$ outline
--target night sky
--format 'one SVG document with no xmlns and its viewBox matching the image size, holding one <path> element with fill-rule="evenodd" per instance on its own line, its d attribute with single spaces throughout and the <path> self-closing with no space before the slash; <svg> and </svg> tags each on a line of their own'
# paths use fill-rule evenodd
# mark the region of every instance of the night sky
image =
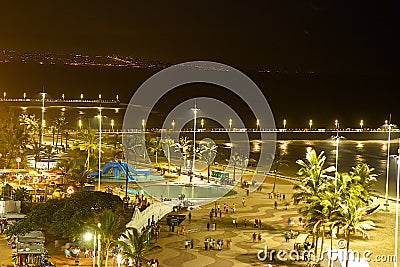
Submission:
<svg viewBox="0 0 400 267">
<path fill-rule="evenodd" d="M 251 70 L 277 70 L 289 76 L 254 77 L 261 88 L 270 94 L 270 101 L 278 119 L 304 111 L 304 121 L 317 113 L 330 121 L 336 117 L 353 121 L 369 116 L 376 124 L 391 113 L 394 121 L 399 120 L 397 92 L 399 88 L 399 53 L 398 6 L 397 1 L 333 1 L 323 0 L 291 1 L 265 1 L 22 1 L 2 3 L 0 21 L 0 49 L 15 49 L 20 51 L 35 52 L 130 55 L 172 63 L 177 63 L 192 60 L 209 60 L 225 63 L 249 73 L 252 78 Z M 309 85 L 300 79 L 293 79 L 292 74 L 314 72 L 318 77 Z"/>
</svg>

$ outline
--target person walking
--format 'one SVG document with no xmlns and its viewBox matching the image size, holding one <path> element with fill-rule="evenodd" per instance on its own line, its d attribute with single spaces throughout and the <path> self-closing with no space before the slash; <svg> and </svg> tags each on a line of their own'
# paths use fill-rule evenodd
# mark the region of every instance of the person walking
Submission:
<svg viewBox="0 0 400 267">
<path fill-rule="evenodd" d="M 211 223 L 207 222 L 207 229 L 209 232 L 210 228 L 210 224 Z"/>
<path fill-rule="evenodd" d="M 247 219 L 245 217 L 244 222 L 244 226 L 246 229 L 247 225 Z"/>
<path fill-rule="evenodd" d="M 254 231 L 253 233 L 253 242 L 257 241 L 256 240 L 257 235 Z"/>
<path fill-rule="evenodd" d="M 190 211 L 188 216 L 189 220 L 189 225 L 191 222 L 192 215 Z"/>
<path fill-rule="evenodd" d="M 285 240 L 287 243 L 289 240 L 289 234 L 287 232 L 284 234 Z"/>
<path fill-rule="evenodd" d="M 277 209 L 277 202 L 275 200 L 274 205 L 274 209 Z"/>
<path fill-rule="evenodd" d="M 261 242 L 261 234 L 259 232 L 258 237 L 258 242 Z"/>
<path fill-rule="evenodd" d="M 245 206 L 245 198 L 243 196 L 242 201 L 242 205 Z"/>
</svg>

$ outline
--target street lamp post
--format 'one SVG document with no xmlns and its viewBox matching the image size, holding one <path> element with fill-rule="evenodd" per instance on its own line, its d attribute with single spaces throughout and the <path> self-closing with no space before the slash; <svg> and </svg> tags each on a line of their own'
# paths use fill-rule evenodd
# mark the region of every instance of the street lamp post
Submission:
<svg viewBox="0 0 400 267">
<path fill-rule="evenodd" d="M 258 118 L 256 121 L 256 130 L 260 130 L 260 122 Z"/>
<path fill-rule="evenodd" d="M 390 152 L 391 134 L 391 115 L 390 113 L 389 120 L 388 122 L 386 119 L 385 123 L 388 127 L 388 132 L 387 151 L 387 157 L 386 172 L 386 176 L 385 193 L 385 204 L 387 212 L 388 210 L 388 205 L 389 207 L 388 198 L 389 175 L 390 163 Z"/>
<path fill-rule="evenodd" d="M 113 132 L 114 130 L 114 119 L 111 119 L 111 126 Z"/>
<path fill-rule="evenodd" d="M 335 121 L 336 125 L 337 131 L 335 139 L 336 146 L 335 165 L 335 181 L 334 188 L 335 186 L 335 191 L 336 193 L 337 186 L 338 166 L 338 162 L 339 144 L 339 138 L 340 140 L 339 133 L 339 125 L 338 121 Z"/>
<path fill-rule="evenodd" d="M 21 182 L 20 173 L 20 165 L 21 159 L 22 158 L 18 157 L 16 159 L 18 171 L 17 174 L 18 181 L 19 183 L 19 188 L 20 186 L 20 180 Z"/>
<path fill-rule="evenodd" d="M 45 106 L 45 98 L 46 92 L 45 94 L 44 89 L 43 87 L 43 92 L 41 93 L 42 97 L 42 108 L 41 115 L 42 119 L 41 126 L 41 138 L 40 143 L 43 144 L 44 132 L 44 126 L 45 122 L 44 118 Z"/>
<path fill-rule="evenodd" d="M 283 121 L 283 128 L 286 129 L 286 126 L 287 122 L 285 118 Z"/>
<path fill-rule="evenodd" d="M 232 119 L 229 119 L 229 131 L 231 131 L 232 127 Z"/>
<path fill-rule="evenodd" d="M 360 127 L 362 131 L 364 125 L 364 121 L 362 119 L 360 122 Z"/>
<path fill-rule="evenodd" d="M 195 103 L 194 108 L 190 109 L 194 112 L 194 120 L 193 137 L 193 159 L 192 170 L 192 174 L 194 173 L 195 169 L 195 164 L 196 142 L 196 131 L 197 117 L 197 113 L 200 109 L 197 108 L 197 104 L 195 100 Z"/>
<path fill-rule="evenodd" d="M 201 126 L 203 130 L 204 127 L 204 119 L 201 119 Z"/>
<path fill-rule="evenodd" d="M 398 245 L 399 225 L 399 204 L 400 184 L 400 139 L 399 137 L 399 142 L 398 155 L 394 157 L 396 160 L 397 169 L 396 186 L 396 209 L 395 228 L 395 236 L 394 255 L 394 267 L 397 267 L 397 263 L 398 259 L 397 254 L 398 256 Z"/>
<path fill-rule="evenodd" d="M 97 266 L 100 267 L 101 261 L 101 237 L 100 230 L 99 231 L 99 232 L 97 236 L 98 243 L 97 245 L 98 253 L 97 262 Z M 100 229 L 101 225 L 101 223 L 97 223 L 99 224 L 97 225 L 99 229 Z"/>
<path fill-rule="evenodd" d="M 102 136 L 102 117 L 101 106 L 99 109 L 99 135 L 98 152 L 98 191 L 101 191 L 101 154 Z"/>
<path fill-rule="evenodd" d="M 313 122 L 310 118 L 309 123 L 309 127 L 311 131 L 312 128 L 312 124 Z"/>
</svg>

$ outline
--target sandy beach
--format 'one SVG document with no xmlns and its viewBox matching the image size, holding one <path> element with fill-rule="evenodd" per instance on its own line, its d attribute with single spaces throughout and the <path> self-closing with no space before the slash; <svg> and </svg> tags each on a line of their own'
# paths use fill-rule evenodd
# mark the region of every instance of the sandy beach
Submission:
<svg viewBox="0 0 400 267">
<path fill-rule="evenodd" d="M 293 190 L 293 181 L 280 178 L 277 179 L 276 191 L 285 196 L 285 200 L 269 198 L 269 194 L 272 190 L 274 178 L 268 175 L 261 186 L 261 190 L 256 190 L 247 194 L 246 190 L 236 186 L 234 189 L 236 194 L 227 197 L 223 197 L 207 205 L 195 207 L 191 210 L 176 212 L 176 214 L 192 215 L 190 223 L 187 215 L 179 227 L 184 227 L 184 235 L 178 235 L 176 226 L 174 233 L 170 232 L 165 218 L 159 221 L 161 228 L 160 238 L 156 243 L 161 246 L 162 250 L 147 256 L 148 259 L 158 259 L 161 266 L 266 266 L 269 262 L 259 260 L 257 256 L 259 251 L 268 247 L 268 251 L 272 249 L 290 251 L 294 248 L 295 238 L 285 241 L 284 233 L 293 230 L 294 232 L 305 233 L 305 229 L 299 224 L 298 206 L 294 206 L 291 201 Z M 380 207 L 372 214 L 364 218 L 375 222 L 377 228 L 369 231 L 369 239 L 364 239 L 359 232 L 351 236 L 350 249 L 363 253 L 370 250 L 370 266 L 393 266 L 393 262 L 380 262 L 385 258 L 391 257 L 394 253 L 395 202 L 391 201 L 388 212 L 383 204 L 384 200 L 374 197 L 374 203 L 381 203 Z M 76 262 L 72 259 L 66 259 L 60 250 L 54 248 L 54 243 L 48 243 L 47 246 L 53 261 L 59 266 L 68 265 L 73 266 Z M 225 240 L 221 250 L 205 250 L 203 241 L 208 238 Z M 218 202 L 222 208 L 225 204 L 230 207 L 228 213 L 225 212 L 210 220 L 209 212 Z M 274 261 L 271 266 L 307 266 L 305 261 Z M 80 257 L 80 266 L 92 266 L 92 260 Z M 122 183 L 102 182 L 103 191 L 108 185 L 114 188 Z M 194 244 L 193 248 L 184 248 L 185 240 L 193 240 Z M 261 234 L 261 241 L 253 242 L 252 233 Z M 330 245 L 330 238 L 325 238 L 324 249 L 328 249 Z M 262 221 L 262 227 L 254 227 L 255 219 Z M 333 247 L 338 248 L 339 237 L 333 240 Z M 194 178 L 193 182 L 205 183 L 198 178 Z M 236 211 L 232 214 L 231 207 L 235 203 Z M 247 173 L 243 179 L 250 179 L 251 174 Z M 295 224 L 288 226 L 289 217 Z M 231 242 L 229 249 L 226 245 L 229 238 Z M 182 176 L 180 181 L 185 182 L 186 177 Z M 208 221 L 210 225 L 210 230 L 206 230 Z M 234 219 L 237 223 L 237 227 L 232 223 Z M 273 208 L 276 200 L 277 208 Z M 247 225 L 243 225 L 246 219 Z M 244 205 L 241 203 L 244 198 Z"/>
</svg>

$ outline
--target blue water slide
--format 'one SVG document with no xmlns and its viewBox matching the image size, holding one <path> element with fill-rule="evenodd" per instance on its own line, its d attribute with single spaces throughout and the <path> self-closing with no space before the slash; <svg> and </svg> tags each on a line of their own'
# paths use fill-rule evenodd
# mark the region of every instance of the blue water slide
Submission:
<svg viewBox="0 0 400 267">
<path fill-rule="evenodd" d="M 129 180 L 135 181 L 137 179 L 130 174 L 137 175 L 145 175 L 149 176 L 151 175 L 150 170 L 146 169 L 136 169 L 134 168 L 130 165 L 124 162 L 112 161 L 111 161 L 109 162 L 103 166 L 102 173 L 107 173 L 112 167 L 114 172 L 114 177 L 119 177 L 119 171 L 123 172 L 125 176 L 127 176 Z"/>
</svg>

